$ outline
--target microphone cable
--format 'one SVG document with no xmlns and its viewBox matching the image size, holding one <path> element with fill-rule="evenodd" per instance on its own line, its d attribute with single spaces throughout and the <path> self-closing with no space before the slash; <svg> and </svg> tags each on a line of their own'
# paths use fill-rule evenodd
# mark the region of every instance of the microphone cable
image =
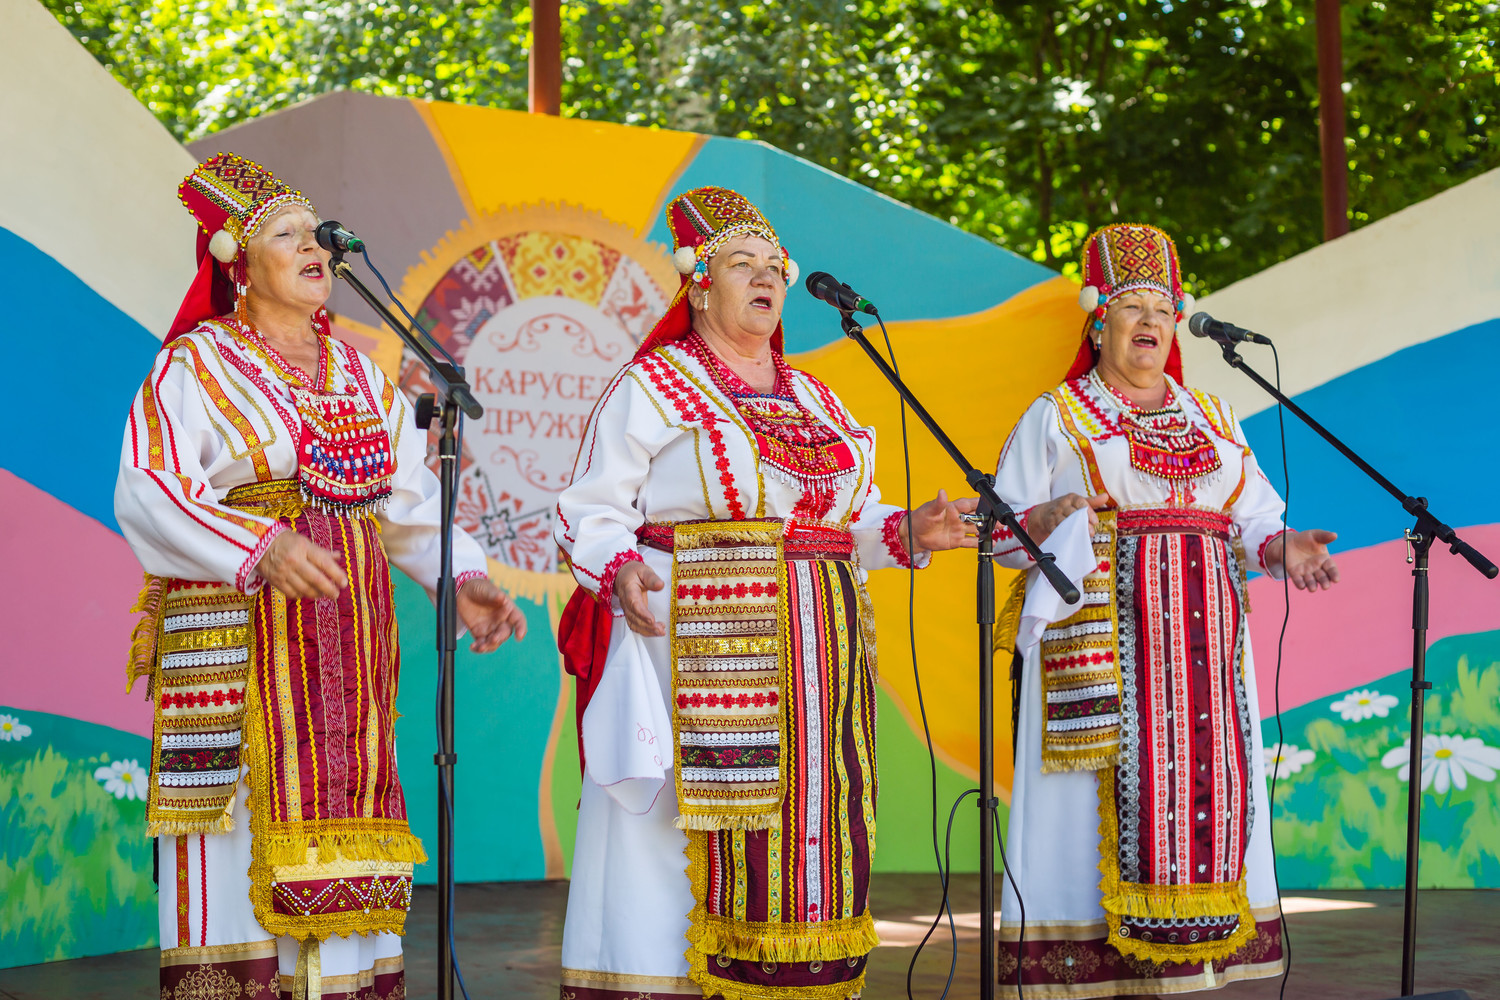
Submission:
<svg viewBox="0 0 1500 1000">
<path fill-rule="evenodd" d="M 410 323 L 413 330 L 417 332 L 457 369 L 461 372 L 462 369 L 443 344 L 431 335 L 412 315 L 392 291 L 388 283 L 370 257 L 367 249 L 361 252 L 368 267 L 378 280 L 390 300 Z"/>
<path fill-rule="evenodd" d="M 946 912 L 949 920 L 951 950 L 948 983 L 941 996 L 946 997 L 956 972 L 957 942 L 949 900 L 949 877 L 944 852 L 940 850 L 938 838 L 938 791 L 936 761 L 920 676 L 915 630 L 915 611 L 916 569 L 914 559 L 908 559 L 908 637 L 918 709 L 929 759 L 931 788 L 930 825 L 935 864 L 940 877 L 942 897 L 937 916 L 915 951 L 907 970 L 906 993 L 908 1000 L 915 1000 L 912 991 L 912 981 L 916 964 L 923 948 Z M 905 507 L 908 512 L 908 545 L 914 549 L 914 533 L 911 529 L 912 490 L 906 399 L 898 394 L 904 467 Z M 875 318 L 880 327 L 892 369 L 900 377 L 899 366 L 891 340 L 882 318 L 877 314 Z M 956 802 L 950 814 L 948 829 L 950 842 L 952 824 L 959 802 L 971 792 L 965 791 Z"/>
<path fill-rule="evenodd" d="M 941 851 L 938 842 L 938 788 L 935 752 L 922 689 L 915 633 L 915 611 L 916 568 L 913 560 L 908 567 L 908 634 L 917 702 L 929 761 L 931 788 L 931 806 L 930 821 L 935 861 L 942 889 L 941 904 L 931 924 L 914 951 L 906 975 L 906 993 L 908 1000 L 914 1000 L 912 982 L 916 965 L 924 948 L 946 916 L 949 928 L 950 946 L 950 961 L 947 979 L 939 1000 L 946 1000 L 956 975 L 957 955 L 957 936 L 950 898 L 951 876 L 951 836 L 958 808 L 968 796 L 983 794 L 979 788 L 965 789 L 951 806 Z M 906 510 L 912 510 L 911 468 L 906 402 L 898 393 L 902 439 Z M 1021 919 L 1021 934 L 1017 952 L 1024 948 L 1025 912 L 1020 892 L 1005 856 L 1004 839 L 996 822 L 994 827 L 1006 876 L 1017 896 Z M 876 313 L 875 318 L 880 328 L 893 371 L 900 377 L 899 366 L 888 331 L 881 317 Z M 1024 997 L 1019 961 L 1016 984 L 1019 997 Z M 908 545 L 914 548 L 914 536 L 908 520 Z M 981 933 L 994 933 L 994 928 L 981 928 Z"/>
<path fill-rule="evenodd" d="M 1286 536 L 1289 532 L 1290 476 L 1283 406 L 1278 402 L 1276 407 L 1284 483 L 1282 524 L 1283 550 L 1283 584 L 1284 614 L 1277 644 L 1277 658 L 1273 686 L 1273 696 L 1277 735 L 1277 756 L 1270 781 L 1268 811 L 1268 828 L 1272 854 L 1272 874 L 1277 896 L 1277 904 L 1285 963 L 1278 994 L 1279 1000 L 1285 1000 L 1285 993 L 1291 970 L 1291 939 L 1281 899 L 1275 835 L 1275 796 L 1280 770 L 1280 759 L 1285 750 L 1280 688 L 1285 639 L 1290 617 L 1290 577 L 1285 568 Z M 1279 357 L 1276 347 L 1272 344 L 1277 392 L 1282 392 Z M 1245 627 L 1248 635 L 1248 619 Z"/>
</svg>

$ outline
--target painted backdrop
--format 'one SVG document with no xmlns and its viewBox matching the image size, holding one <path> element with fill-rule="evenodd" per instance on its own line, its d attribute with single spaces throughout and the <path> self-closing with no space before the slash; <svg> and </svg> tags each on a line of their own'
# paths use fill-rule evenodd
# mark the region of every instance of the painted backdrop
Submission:
<svg viewBox="0 0 1500 1000">
<path fill-rule="evenodd" d="M 737 188 L 762 206 L 805 271 L 827 269 L 877 299 L 904 375 L 975 462 L 988 465 L 1023 407 L 1067 367 L 1081 323 L 1074 286 L 1044 268 L 774 149 L 742 141 L 340 93 L 244 125 L 183 150 L 38 5 L 8 0 L 0 36 L 0 146 L 30 154 L 0 158 L 0 328 L 18 370 L 68 375 L 15 380 L 13 419 L 0 428 L 0 592 L 0 967 L 153 944 L 156 907 L 150 844 L 141 836 L 150 706 L 123 694 L 123 664 L 140 572 L 111 514 L 123 415 L 192 276 L 193 225 L 173 194 L 194 160 L 226 147 L 266 162 L 366 240 L 393 288 L 468 369 L 487 414 L 465 430 L 461 519 L 489 551 L 493 577 L 522 597 L 533 637 L 490 657 L 458 657 L 458 873 L 466 881 L 566 876 L 579 782 L 571 696 L 550 635 L 571 585 L 549 543 L 551 508 L 598 390 L 661 310 L 676 283 L 661 208 L 674 193 L 707 182 Z M 1500 552 L 1493 454 L 1478 418 L 1484 351 L 1500 330 L 1500 243 L 1461 223 L 1500 209 L 1499 171 L 1223 291 L 1203 306 L 1278 339 L 1289 389 L 1399 483 L 1421 492 L 1477 545 Z M 1282 878 L 1287 887 L 1386 886 L 1400 881 L 1403 774 L 1398 764 L 1409 652 L 1401 512 L 1307 434 L 1288 427 L 1292 523 L 1336 528 L 1346 584 L 1330 595 L 1291 595 L 1280 696 L 1277 805 Z M 1495 756 L 1500 745 L 1500 588 L 1435 552 L 1429 744 L 1425 767 L 1424 885 L 1498 886 Z M 931 871 L 930 778 L 908 645 L 908 575 L 890 570 L 873 578 L 881 641 L 881 871 Z M 948 553 L 915 577 L 916 642 L 942 812 L 976 774 L 971 558 Z M 881 483 L 888 497 L 903 494 L 898 402 L 825 307 L 794 289 L 787 308 L 788 349 L 881 432 Z M 403 649 L 403 776 L 418 832 L 434 830 L 432 611 L 417 586 L 397 578 Z M 1275 482 L 1281 469 L 1277 418 L 1239 377 L 1196 342 L 1187 345 L 1187 378 L 1234 402 Z M 340 286 L 332 302 L 338 335 L 369 352 L 413 394 L 424 381 L 359 300 Z M 1271 580 L 1251 584 L 1264 709 L 1273 712 L 1282 591 Z M 910 431 L 914 502 L 963 482 L 918 426 Z M 973 868 L 976 822 L 966 809 L 955 832 L 958 868 Z"/>
</svg>

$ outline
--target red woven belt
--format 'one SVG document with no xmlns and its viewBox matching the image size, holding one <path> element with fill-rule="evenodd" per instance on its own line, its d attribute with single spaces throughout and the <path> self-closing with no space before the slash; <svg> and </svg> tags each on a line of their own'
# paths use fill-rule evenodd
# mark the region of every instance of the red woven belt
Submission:
<svg viewBox="0 0 1500 1000">
<path fill-rule="evenodd" d="M 854 541 L 851 533 L 842 529 L 796 524 L 783 541 L 784 558 L 788 560 L 817 560 L 852 561 Z M 674 529 L 677 523 L 709 523 L 705 521 L 687 521 L 674 523 L 652 522 L 644 524 L 635 532 L 641 545 L 669 553 L 674 550 Z M 784 523 L 781 518 L 745 519 L 757 523 Z M 725 548 L 743 543 L 728 541 L 718 543 Z M 737 522 L 716 522 L 730 525 Z"/>
</svg>

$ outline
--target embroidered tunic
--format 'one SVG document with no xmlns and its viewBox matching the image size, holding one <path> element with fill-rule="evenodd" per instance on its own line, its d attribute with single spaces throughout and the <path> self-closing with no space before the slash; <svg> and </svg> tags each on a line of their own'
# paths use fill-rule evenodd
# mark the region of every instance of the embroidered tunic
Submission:
<svg viewBox="0 0 1500 1000">
<path fill-rule="evenodd" d="M 593 695 L 579 725 L 586 766 L 563 947 L 563 996 L 584 1000 L 638 996 L 784 996 L 843 998 L 860 992 L 866 955 L 876 941 L 866 903 L 875 825 L 873 621 L 863 590 L 864 570 L 908 563 L 895 533 L 905 511 L 882 503 L 873 482 L 874 433 L 854 420 L 828 387 L 778 360 L 777 387 L 769 394 L 754 393 L 694 335 L 641 356 L 611 381 L 590 421 L 570 485 L 560 497 L 558 538 L 581 584 L 615 609 L 602 676 L 579 681 Z M 668 637 L 643 637 L 627 629 L 612 590 L 619 568 L 643 559 L 669 587 L 647 597 L 653 615 L 670 628 Z"/>
<path fill-rule="evenodd" d="M 438 482 L 424 464 L 426 442 L 402 395 L 365 355 L 324 335 L 316 373 L 293 368 L 252 331 L 209 320 L 162 349 L 135 400 L 127 425 L 115 501 L 120 527 L 149 575 L 132 653 L 131 677 L 147 676 L 156 713 L 148 823 L 162 841 L 163 986 L 172 990 L 183 976 L 208 974 L 240 985 L 291 973 L 284 954 L 278 968 L 276 936 L 296 942 L 353 934 L 324 944 L 322 967 L 329 996 L 397 989 L 401 973 L 399 934 L 410 902 L 412 865 L 424 856 L 409 828 L 395 764 L 393 722 L 399 663 L 389 563 L 433 590 L 440 570 Z M 339 554 L 350 583 L 337 598 L 293 600 L 264 585 L 254 568 L 273 538 L 290 529 Z M 461 531 L 454 538 L 454 567 L 460 582 L 485 573 L 486 557 Z"/>
<path fill-rule="evenodd" d="M 1001 982 L 1012 983 L 1019 963 L 1028 996 L 1071 997 L 1173 993 L 1280 974 L 1282 955 L 1243 577 L 1246 568 L 1264 569 L 1264 546 L 1282 531 L 1283 502 L 1262 473 L 1229 407 L 1168 377 L 1167 400 L 1159 411 L 1141 411 L 1091 373 L 1044 394 L 1026 411 L 1004 447 L 997 472 L 997 491 L 1024 516 L 1039 503 L 1070 493 L 1108 493 L 1119 509 L 1103 514 L 1093 540 L 1096 568 L 1085 577 L 1082 606 L 1024 645 L 1008 854 L 1026 909 L 1024 949 L 1016 897 L 1008 882 L 1003 888 Z M 1034 566 L 1013 539 L 1001 538 L 995 547 L 1002 565 Z M 1032 569 L 1026 588 L 1047 586 Z"/>
</svg>

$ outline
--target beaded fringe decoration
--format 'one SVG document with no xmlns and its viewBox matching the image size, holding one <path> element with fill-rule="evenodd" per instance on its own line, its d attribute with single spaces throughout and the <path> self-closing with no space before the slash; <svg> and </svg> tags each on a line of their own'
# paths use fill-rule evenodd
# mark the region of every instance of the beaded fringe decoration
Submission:
<svg viewBox="0 0 1500 1000">
<path fill-rule="evenodd" d="M 1096 567 L 1084 577 L 1082 606 L 1073 615 L 1045 629 L 1041 643 L 1041 666 L 1043 701 L 1042 771 L 1094 770 L 1118 765 L 1120 749 L 1120 670 L 1118 646 L 1118 619 L 1115 601 L 1116 553 L 1116 513 L 1101 511 L 1092 539 Z"/>
<path fill-rule="evenodd" d="M 687 830 L 766 829 L 779 826 L 781 802 L 785 789 L 784 757 L 787 745 L 783 693 L 786 681 L 786 574 L 780 522 L 696 522 L 675 525 L 669 637 L 671 646 L 675 780 L 680 814 L 675 825 Z"/>
</svg>

